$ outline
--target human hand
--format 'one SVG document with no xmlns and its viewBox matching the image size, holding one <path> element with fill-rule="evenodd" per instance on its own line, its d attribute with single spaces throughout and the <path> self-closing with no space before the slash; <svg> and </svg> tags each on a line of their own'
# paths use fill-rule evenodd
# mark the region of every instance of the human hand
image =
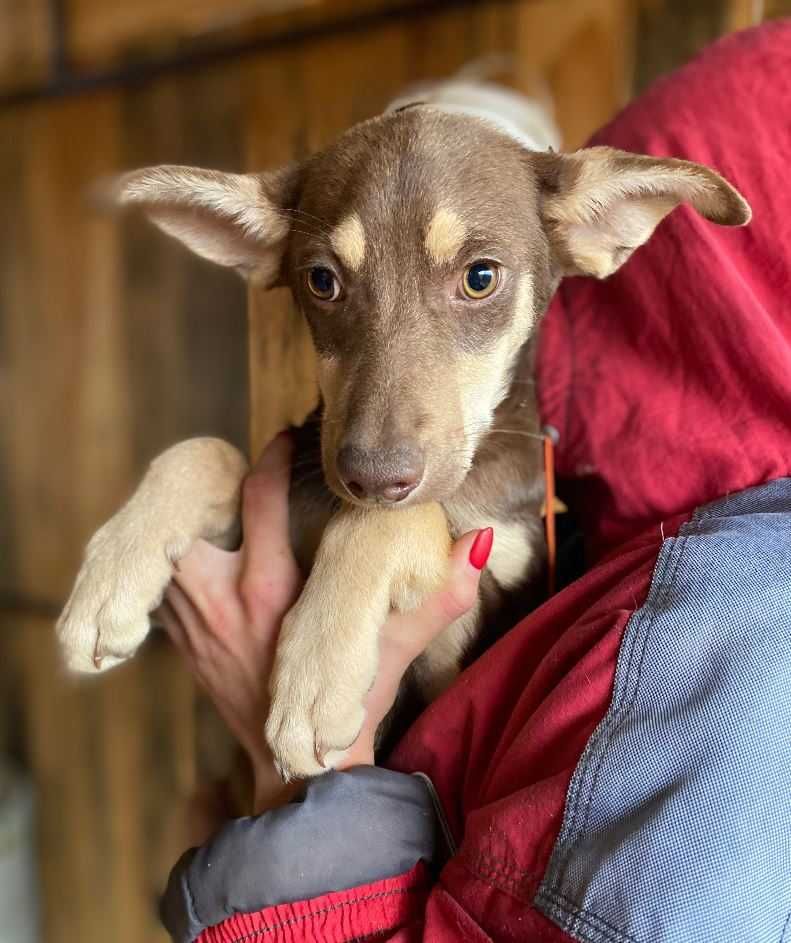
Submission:
<svg viewBox="0 0 791 943">
<path fill-rule="evenodd" d="M 289 436 L 279 436 L 266 448 L 244 484 L 242 508 L 244 543 L 239 551 L 227 552 L 199 540 L 182 560 L 157 615 L 192 672 L 252 761 L 257 811 L 281 802 L 291 794 L 278 777 L 262 732 L 268 708 L 268 686 L 281 622 L 300 592 L 302 580 L 290 547 L 288 532 L 288 499 L 291 447 Z M 366 721 L 359 737 L 346 756 L 341 768 L 374 762 L 373 747 L 375 733 L 395 699 L 402 676 L 411 663 L 439 633 L 474 604 L 481 572 L 491 547 L 492 531 L 466 533 L 452 548 L 449 583 L 411 614 L 391 614 L 380 634 L 380 662 L 376 680 L 366 699 Z"/>
<path fill-rule="evenodd" d="M 288 532 L 288 494 L 290 478 L 291 440 L 283 434 L 268 445 L 244 482 L 242 501 L 244 545 L 236 552 L 227 552 L 199 539 L 180 563 L 156 616 L 184 657 L 188 667 L 252 762 L 255 803 L 258 810 L 285 800 L 291 794 L 277 775 L 262 731 L 268 710 L 268 679 L 271 672 L 281 620 L 299 594 L 303 582 L 290 548 Z"/>
</svg>

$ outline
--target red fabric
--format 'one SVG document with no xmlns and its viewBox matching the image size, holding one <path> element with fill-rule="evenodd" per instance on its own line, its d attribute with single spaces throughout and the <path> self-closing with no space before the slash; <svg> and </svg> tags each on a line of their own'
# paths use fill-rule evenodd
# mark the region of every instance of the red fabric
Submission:
<svg viewBox="0 0 791 943">
<path fill-rule="evenodd" d="M 659 526 L 595 568 L 522 622 L 466 672 L 453 688 L 429 708 L 404 739 L 391 762 L 396 769 L 425 771 L 433 780 L 454 835 L 462 840 L 457 854 L 447 865 L 427 907 L 424 939 L 443 942 L 477 937 L 453 930 L 465 920 L 484 934 L 479 939 L 564 942 L 569 938 L 531 906 L 561 824 L 568 785 L 585 744 L 609 706 L 618 651 L 627 620 L 646 597 L 662 537 Z M 673 535 L 682 521 L 678 519 L 663 525 L 664 536 Z"/>
<path fill-rule="evenodd" d="M 374 934 L 388 933 L 388 939 L 395 941 L 410 941 L 421 926 L 428 894 L 429 882 L 425 866 L 421 863 L 409 873 L 359 888 L 326 895 L 314 900 L 280 905 L 252 914 L 239 914 L 203 932 L 198 943 L 239 943 L 261 939 L 286 943 L 305 940 L 332 943 L 363 940 Z"/>
<path fill-rule="evenodd" d="M 728 229 L 706 222 L 688 208 L 678 209 L 662 222 L 653 237 L 609 280 L 569 279 L 562 284 L 542 329 L 538 374 L 542 415 L 561 432 L 557 453 L 559 475 L 567 480 L 561 491 L 578 512 L 594 553 L 614 546 L 664 516 L 697 506 L 725 494 L 788 474 L 791 467 L 791 315 L 791 191 L 787 185 L 791 156 L 791 19 L 725 38 L 687 67 L 659 82 L 593 140 L 636 152 L 685 157 L 711 165 L 736 185 L 753 206 L 753 221 L 744 229 Z"/>
<path fill-rule="evenodd" d="M 426 872 L 418 871 L 386 882 L 235 918 L 201 935 L 199 943 L 240 943 L 266 936 L 267 941 L 358 941 L 371 935 L 400 942 L 505 941 L 560 943 L 570 939 L 531 906 L 560 825 L 569 781 L 588 738 L 608 707 L 621 637 L 630 615 L 645 599 L 662 537 L 659 525 L 533 613 L 472 666 L 450 690 L 424 713 L 390 760 L 394 769 L 425 772 L 432 778 L 460 848 L 432 889 Z M 664 524 L 664 536 L 673 535 L 680 521 Z"/>
<path fill-rule="evenodd" d="M 650 527 L 513 629 L 422 716 L 391 759 L 395 769 L 426 772 L 435 784 L 460 848 L 432 888 L 423 869 L 374 885 L 237 918 L 201 935 L 201 943 L 386 939 L 396 941 L 558 943 L 571 940 L 531 906 L 560 826 L 569 781 L 587 740 L 609 705 L 620 640 L 630 615 L 645 599 L 662 536 L 674 535 L 685 514 L 660 527 L 656 522 L 727 492 L 787 474 L 791 320 L 788 316 L 791 198 L 784 187 L 791 156 L 791 24 L 786 22 L 728 39 L 652 90 L 597 138 L 634 151 L 683 155 L 709 163 L 733 179 L 753 204 L 756 221 L 745 231 L 728 231 L 698 221 L 686 210 L 677 211 L 610 282 L 574 280 L 563 287 L 543 330 L 539 373 L 544 417 L 561 431 L 557 460 L 600 547 L 611 546 L 645 525 Z"/>
</svg>

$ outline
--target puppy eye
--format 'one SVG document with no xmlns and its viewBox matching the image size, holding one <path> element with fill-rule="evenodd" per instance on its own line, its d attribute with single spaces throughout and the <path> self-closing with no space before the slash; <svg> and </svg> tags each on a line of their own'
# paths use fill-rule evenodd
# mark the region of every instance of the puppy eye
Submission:
<svg viewBox="0 0 791 943">
<path fill-rule="evenodd" d="M 332 271 L 328 268 L 320 266 L 315 266 L 308 271 L 307 276 L 307 284 L 310 291 L 314 296 L 324 301 L 334 301 L 340 296 L 340 285 L 338 280 Z"/>
<path fill-rule="evenodd" d="M 465 270 L 462 281 L 462 290 L 465 296 L 472 300 L 480 300 L 491 295 L 498 286 L 500 275 L 499 267 L 491 262 L 481 260 L 475 262 Z"/>
</svg>

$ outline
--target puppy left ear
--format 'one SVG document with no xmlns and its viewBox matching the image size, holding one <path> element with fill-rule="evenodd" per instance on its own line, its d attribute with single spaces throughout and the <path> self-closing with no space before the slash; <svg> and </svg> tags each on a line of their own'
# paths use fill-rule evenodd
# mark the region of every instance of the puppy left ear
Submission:
<svg viewBox="0 0 791 943">
<path fill-rule="evenodd" d="M 94 194 L 104 204 L 139 209 L 164 232 L 180 241 L 197 254 L 217 264 L 234 268 L 246 276 L 255 276 L 263 285 L 272 285 L 278 280 L 282 258 L 290 228 L 289 218 L 284 209 L 289 206 L 297 186 L 298 166 L 290 165 L 274 172 L 258 174 L 238 174 L 174 165 L 162 165 L 134 171 L 101 186 Z"/>
<path fill-rule="evenodd" d="M 741 226 L 749 222 L 752 211 L 739 192 L 717 173 L 705 166 L 684 160 L 636 155 L 606 147 L 592 147 L 568 154 L 530 154 L 538 171 L 542 197 L 542 216 L 560 269 L 563 275 L 583 274 L 604 278 L 616 271 L 638 247 L 647 241 L 660 221 L 681 203 L 688 203 L 705 218 L 720 225 Z"/>
</svg>

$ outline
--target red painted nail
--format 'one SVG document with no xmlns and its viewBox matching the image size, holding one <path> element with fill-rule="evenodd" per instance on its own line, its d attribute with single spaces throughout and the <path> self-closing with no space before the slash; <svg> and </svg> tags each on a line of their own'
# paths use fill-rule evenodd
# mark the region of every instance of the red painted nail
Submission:
<svg viewBox="0 0 791 943">
<path fill-rule="evenodd" d="M 479 531 L 471 548 L 469 556 L 469 561 L 472 566 L 481 571 L 486 564 L 492 548 L 494 532 L 493 528 L 489 527 Z"/>
</svg>

